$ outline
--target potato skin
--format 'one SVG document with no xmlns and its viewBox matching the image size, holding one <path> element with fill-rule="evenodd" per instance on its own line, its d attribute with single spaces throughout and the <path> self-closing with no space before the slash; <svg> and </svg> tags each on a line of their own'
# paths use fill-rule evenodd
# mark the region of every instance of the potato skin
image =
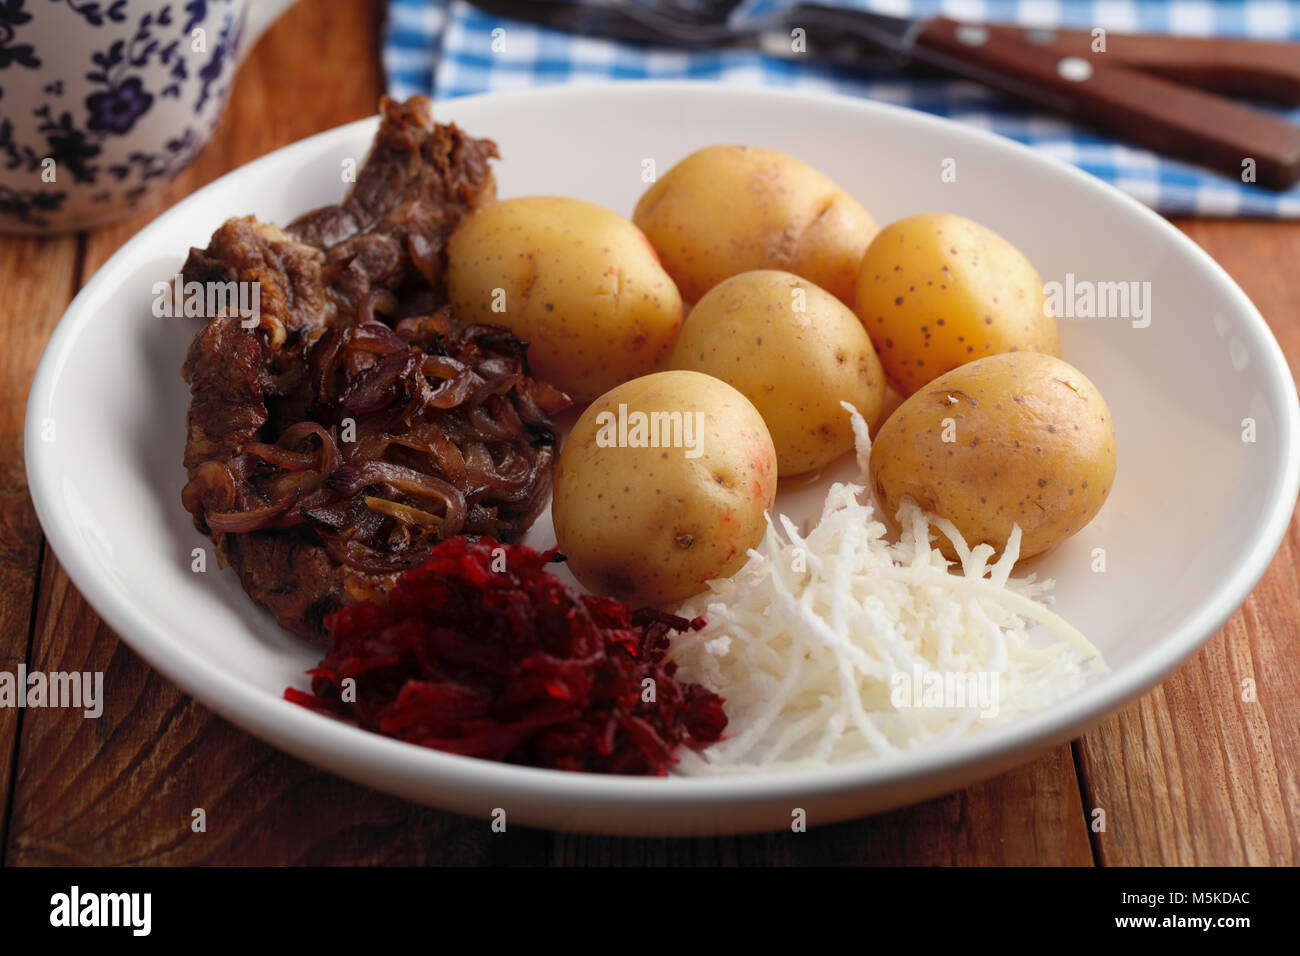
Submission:
<svg viewBox="0 0 1300 956">
<path fill-rule="evenodd" d="M 1116 468 L 1116 439 L 1110 414 L 1100 393 L 1081 372 L 1054 356 L 1021 352 L 986 357 L 953 369 L 907 399 L 881 427 L 871 450 L 870 473 L 877 499 L 888 514 L 894 517 L 904 495 L 913 498 L 922 508 L 952 521 L 971 547 L 984 542 L 1001 551 L 1015 522 L 1022 528 L 1021 558 L 1045 552 L 1083 527 L 1097 514 L 1109 494 Z M 945 419 L 951 419 L 950 442 L 945 442 Z M 953 555 L 944 538 L 944 552 Z"/>
<path fill-rule="evenodd" d="M 462 223 L 450 242 L 447 277 L 452 306 L 460 321 L 503 325 L 529 344 L 528 359 L 533 375 L 562 389 L 577 401 L 588 401 L 617 384 L 659 368 L 666 359 L 681 322 L 683 301 L 646 238 L 628 220 L 597 204 L 563 197 L 525 197 L 489 203 L 474 212 Z M 496 289 L 504 290 L 504 312 L 493 310 Z"/>
<path fill-rule="evenodd" d="M 589 589 L 638 605 L 674 608 L 683 600 L 703 590 L 708 579 L 733 574 L 746 561 L 746 551 L 760 541 L 765 529 L 764 512 L 774 504 L 777 476 L 774 446 L 759 414 L 744 396 L 720 380 L 691 371 L 668 371 L 634 379 L 599 397 L 580 417 L 559 455 L 553 487 L 553 520 L 559 546 L 576 578 Z M 688 457 L 689 447 L 603 447 L 599 442 L 603 412 L 617 416 L 622 403 L 629 413 L 659 411 L 703 414 L 697 457 Z"/>
<path fill-rule="evenodd" d="M 803 276 L 851 306 L 861 258 L 878 226 L 861 204 L 821 172 L 791 156 L 757 147 L 716 145 L 699 150 L 680 161 L 648 189 L 637 204 L 632 220 L 645 232 L 688 303 L 696 301 L 713 286 L 734 274 L 757 269 L 782 269 Z"/>
<path fill-rule="evenodd" d="M 670 367 L 708 373 L 739 389 L 757 408 L 773 437 L 780 477 L 805 473 L 829 463 L 853 448 L 854 442 L 849 418 L 839 403 L 844 400 L 855 406 L 870 425 L 876 421 L 884 401 L 885 377 L 871 342 L 854 313 L 829 293 L 795 274 L 776 270 L 756 270 L 730 277 L 709 290 L 692 309 L 680 332 L 670 360 Z"/>
<path fill-rule="evenodd" d="M 1044 312 L 1045 298 L 1041 281 L 1030 261 L 1006 240 L 973 221 L 951 214 L 922 214 L 901 219 L 885 227 L 870 244 L 862 260 L 856 291 L 856 311 L 873 341 L 891 383 L 906 397 L 941 374 L 966 362 L 1002 352 L 1027 351 L 1060 356 L 1059 335 L 1055 318 Z"/>
</svg>

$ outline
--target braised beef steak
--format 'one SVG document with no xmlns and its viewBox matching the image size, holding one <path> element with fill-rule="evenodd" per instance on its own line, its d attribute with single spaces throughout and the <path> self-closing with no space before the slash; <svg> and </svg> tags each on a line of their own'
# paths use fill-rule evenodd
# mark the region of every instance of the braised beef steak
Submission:
<svg viewBox="0 0 1300 956">
<path fill-rule="evenodd" d="M 232 314 L 210 315 L 189 349 L 182 373 L 191 388 L 183 502 L 254 601 L 267 607 L 283 627 L 311 639 L 324 637 L 323 617 L 348 603 L 380 595 L 401 571 L 422 561 L 437 540 L 456 534 L 488 535 L 504 541 L 518 539 L 533 522 L 549 495 L 555 434 L 548 416 L 567 404 L 567 398 L 529 376 L 524 345 L 500 327 L 458 325 L 447 307 L 442 277 L 447 239 L 467 212 L 494 197 L 493 143 L 434 122 L 428 100 L 416 96 L 402 104 L 384 98 L 380 130 L 343 203 L 304 215 L 284 229 L 248 218 L 231 219 L 218 229 L 206 249 L 192 249 L 183 271 L 185 282 L 257 282 L 260 310 L 255 322 Z"/>
</svg>

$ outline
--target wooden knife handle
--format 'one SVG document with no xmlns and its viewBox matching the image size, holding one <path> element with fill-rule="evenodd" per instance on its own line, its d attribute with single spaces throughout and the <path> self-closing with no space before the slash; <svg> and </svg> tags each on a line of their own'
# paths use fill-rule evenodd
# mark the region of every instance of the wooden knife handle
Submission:
<svg viewBox="0 0 1300 956">
<path fill-rule="evenodd" d="M 1300 44 L 1231 38 L 1212 38 L 1159 35 L 1138 35 L 1104 32 L 1104 52 L 1093 50 L 1097 42 L 1091 31 L 1027 29 L 1013 26 L 998 25 L 985 27 L 992 33 L 1052 46 L 1062 52 L 1095 60 L 1110 61 L 1160 75 L 1177 82 L 1226 95 L 1258 100 L 1288 107 L 1300 106 Z"/>
<path fill-rule="evenodd" d="M 1122 139 L 1239 177 L 1253 159 L 1256 179 L 1260 184 L 1281 190 L 1300 180 L 1300 127 L 1234 102 L 1105 59 L 1066 55 L 1051 46 L 1037 44 L 981 26 L 937 17 L 916 36 L 913 58 L 1114 133 Z"/>
</svg>

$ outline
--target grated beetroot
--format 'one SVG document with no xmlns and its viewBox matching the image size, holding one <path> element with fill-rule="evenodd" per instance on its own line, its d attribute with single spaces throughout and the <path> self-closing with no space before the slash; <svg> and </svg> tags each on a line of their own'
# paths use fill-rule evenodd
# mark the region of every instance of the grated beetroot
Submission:
<svg viewBox="0 0 1300 956">
<path fill-rule="evenodd" d="M 312 692 L 286 688 L 284 698 L 314 710 L 343 717 L 366 729 L 439 750 L 540 767 L 625 774 L 663 774 L 683 743 L 702 745 L 718 740 L 727 724 L 722 698 L 698 685 L 675 680 L 676 664 L 665 660 L 671 631 L 703 627 L 703 619 L 692 621 L 650 610 L 633 612 L 616 599 L 582 594 L 545 570 L 555 552 L 540 553 L 526 547 L 458 536 L 439 543 L 425 563 L 400 575 L 385 604 L 352 604 L 325 618 L 331 643 L 325 658 L 312 670 Z M 346 678 L 355 678 L 355 702 L 345 702 L 340 691 Z M 653 679 L 654 701 L 643 701 L 644 679 Z"/>
</svg>

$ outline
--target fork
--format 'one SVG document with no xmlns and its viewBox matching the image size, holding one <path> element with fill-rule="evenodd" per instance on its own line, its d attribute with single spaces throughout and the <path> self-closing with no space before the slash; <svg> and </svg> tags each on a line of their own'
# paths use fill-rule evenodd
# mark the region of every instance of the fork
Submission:
<svg viewBox="0 0 1300 956">
<path fill-rule="evenodd" d="M 610 6 L 663 41 L 699 48 L 752 42 L 788 33 L 793 26 L 806 27 L 809 52 L 865 68 L 896 69 L 913 62 L 966 78 L 1118 135 L 1125 140 L 1180 157 L 1272 188 L 1287 188 L 1300 179 L 1300 129 L 1267 113 L 1234 103 L 1215 92 L 1252 96 L 1293 105 L 1300 103 L 1300 45 L 1211 38 L 1106 35 L 1099 52 L 1094 49 L 1092 32 L 1042 30 L 964 23 L 941 17 L 928 21 L 907 20 L 847 8 L 797 3 L 755 23 L 733 24 L 729 21 L 740 0 L 612 0 Z"/>
</svg>

